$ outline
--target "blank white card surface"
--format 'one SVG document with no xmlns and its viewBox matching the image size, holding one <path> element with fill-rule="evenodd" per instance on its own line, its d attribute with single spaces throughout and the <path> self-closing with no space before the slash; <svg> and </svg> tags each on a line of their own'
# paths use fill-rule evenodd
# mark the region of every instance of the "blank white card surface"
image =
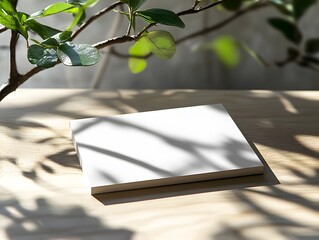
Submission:
<svg viewBox="0 0 319 240">
<path fill-rule="evenodd" d="M 75 120 L 71 120 L 70 125 L 74 143 L 83 171 L 92 194 L 166 185 L 257 174 L 263 173 L 263 165 L 258 157 L 225 109 L 222 104 L 216 104 L 161 110 L 104 117 Z"/>
</svg>

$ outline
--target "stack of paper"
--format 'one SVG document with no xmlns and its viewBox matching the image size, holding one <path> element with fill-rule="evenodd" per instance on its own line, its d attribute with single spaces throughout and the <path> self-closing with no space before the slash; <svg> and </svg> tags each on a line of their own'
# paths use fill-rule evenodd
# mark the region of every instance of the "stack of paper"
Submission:
<svg viewBox="0 0 319 240">
<path fill-rule="evenodd" d="M 75 147 L 85 176 L 91 189 L 92 194 L 174 184 L 257 174 L 261 174 L 264 166 L 221 103 L 216 105 L 206 105 L 119 115 L 114 116 L 74 120 L 70 123 Z"/>
</svg>

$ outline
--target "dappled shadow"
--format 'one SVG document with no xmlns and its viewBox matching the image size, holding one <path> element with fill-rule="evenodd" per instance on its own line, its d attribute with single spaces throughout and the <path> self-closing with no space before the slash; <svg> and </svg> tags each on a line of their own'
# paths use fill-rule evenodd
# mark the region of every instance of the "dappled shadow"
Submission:
<svg viewBox="0 0 319 240">
<path fill-rule="evenodd" d="M 73 135 L 79 156 L 82 158 L 82 167 L 90 184 L 93 193 L 97 193 L 138 188 L 164 185 L 248 175 L 262 173 L 262 164 L 221 105 L 177 109 L 173 111 L 158 111 L 132 115 L 124 115 L 111 118 L 95 118 L 71 123 Z"/>
<path fill-rule="evenodd" d="M 53 116 L 61 116 L 73 119 L 92 117 L 98 115 L 103 116 L 103 111 L 100 111 L 96 114 L 90 114 L 92 106 L 99 105 L 99 108 L 105 107 L 104 115 L 108 115 L 111 113 L 106 111 L 107 107 L 113 109 L 112 114 L 118 114 L 136 111 L 147 111 L 205 104 L 223 103 L 232 116 L 243 131 L 255 130 L 254 126 L 263 133 L 261 134 L 249 134 L 250 140 L 252 136 L 256 143 L 262 143 L 265 145 L 273 145 L 280 148 L 287 147 L 291 150 L 308 151 L 302 144 L 298 144 L 293 137 L 294 134 L 311 135 L 319 135 L 319 130 L 315 129 L 305 124 L 300 128 L 292 128 L 282 127 L 285 123 L 282 119 L 288 117 L 298 120 L 299 116 L 306 115 L 314 109 L 318 104 L 318 100 L 304 99 L 289 94 L 281 93 L 280 97 L 269 93 L 269 97 L 258 97 L 258 95 L 245 90 L 245 99 L 241 99 L 240 90 L 237 94 L 228 94 L 233 98 L 227 98 L 227 94 L 220 95 L 217 91 L 200 91 L 200 93 L 195 91 L 135 91 L 131 93 L 128 90 L 128 96 L 122 97 L 123 93 L 119 92 L 114 92 L 108 96 L 107 93 L 91 91 L 80 91 L 70 95 L 59 95 L 55 98 L 40 103 L 36 101 L 32 105 L 24 107 L 17 107 L 13 106 L 5 107 L 1 106 L 1 121 L 4 127 L 10 124 L 10 129 L 17 129 L 34 124 L 38 127 L 43 127 L 43 125 L 33 122 L 26 126 L 25 121 L 18 120 L 25 116 L 34 113 L 44 114 L 49 113 Z M 284 133 L 284 137 L 288 137 L 294 145 L 284 145 L 280 146 L 276 141 L 272 141 L 273 137 L 263 137 L 267 134 L 266 136 L 276 136 L 280 133 Z M 75 105 L 78 99 L 82 99 L 81 103 L 86 101 L 83 99 L 90 99 L 90 103 L 74 110 L 70 108 L 67 110 L 59 107 L 69 102 Z M 251 112 L 256 110 L 257 103 L 263 105 L 263 101 L 267 102 L 269 106 L 262 111 L 258 111 L 255 118 L 251 118 Z M 279 99 L 284 97 L 296 109 L 297 113 L 294 113 L 284 108 L 286 108 Z M 270 124 L 263 126 L 259 120 L 268 119 Z M 296 126 L 303 123 L 296 122 Z M 296 149 L 296 145 L 300 146 Z M 10 115 L 10 118 L 5 117 Z M 274 116 L 271 120 L 272 115 Z"/>
<path fill-rule="evenodd" d="M 106 108 L 111 108 L 118 113 L 126 113 L 128 108 L 140 111 L 158 110 L 159 109 L 204 104 L 223 103 L 226 107 L 240 128 L 249 139 L 252 142 L 263 145 L 286 151 L 306 154 L 312 157 L 318 157 L 318 153 L 313 150 L 308 148 L 296 140 L 295 135 L 310 135 L 319 136 L 319 131 L 306 124 L 297 122 L 295 127 L 285 126 L 284 118 L 289 118 L 298 120 L 300 115 L 305 114 L 309 111 L 317 106 L 318 102 L 313 100 L 300 99 L 283 93 L 280 97 L 276 96 L 264 97 L 265 100 L 271 101 L 276 108 L 272 109 L 267 108 L 263 111 L 259 111 L 254 118 L 251 118 L 251 111 L 254 111 L 255 107 L 258 102 L 262 104 L 263 98 L 258 98 L 257 94 L 246 92 L 245 104 L 236 103 L 237 100 L 242 101 L 240 95 L 232 94 L 232 98 L 218 94 L 218 92 L 203 91 L 199 94 L 195 91 L 134 91 L 123 97 L 123 93 L 119 92 L 114 92 L 109 96 L 103 94 L 103 92 L 85 91 L 85 99 L 90 99 L 91 103 L 88 105 L 99 105 Z M 56 147 L 65 144 L 67 147 L 48 155 L 47 159 L 67 167 L 79 168 L 70 140 L 69 135 L 62 135 L 54 130 L 53 126 L 49 126 L 39 121 L 35 122 L 23 120 L 26 115 L 28 116 L 33 113 L 38 113 L 44 115 L 48 113 L 54 118 L 54 116 L 62 116 L 71 119 L 85 118 L 95 116 L 89 114 L 90 106 L 84 106 L 80 111 L 77 106 L 75 112 L 70 108 L 67 110 L 60 107 L 70 102 L 76 105 L 76 100 L 83 99 L 83 90 L 70 95 L 59 95 L 55 98 L 50 100 L 26 106 L 9 107 L 0 108 L 1 116 L 11 116 L 8 118 L 1 118 L 2 128 L 9 128 L 4 132 L 8 134 L 10 138 L 15 138 L 19 140 L 29 141 L 19 133 L 24 129 L 41 132 L 42 129 L 46 129 L 52 132 L 50 137 L 39 138 L 34 142 L 42 145 Z M 185 143 L 171 139 L 160 136 L 169 144 L 177 148 L 189 149 L 191 152 L 192 143 Z M 297 110 L 298 114 L 292 113 L 286 110 L 284 106 L 280 107 L 282 97 L 287 98 Z M 138 126 L 130 126 L 140 130 L 149 131 Z M 278 115 L 273 118 L 268 117 L 275 112 Z M 298 106 L 303 106 L 306 102 L 307 108 L 298 108 Z M 285 139 L 285 142 L 281 141 L 275 141 L 272 139 Z M 98 114 L 103 115 L 103 110 Z M 155 134 L 150 131 L 149 134 Z M 297 127 L 302 124 L 302 127 Z M 284 144 L 287 142 L 291 144 Z"/>
<path fill-rule="evenodd" d="M 53 154 L 47 156 L 47 160 L 48 159 L 51 161 L 64 166 L 65 167 L 71 168 L 80 169 L 80 165 L 75 152 L 74 153 L 74 148 L 70 148 L 72 147 L 65 149 Z"/>
<path fill-rule="evenodd" d="M 110 228 L 102 224 L 100 220 L 86 212 L 81 206 L 74 205 L 70 206 L 64 205 L 58 205 L 48 202 L 48 200 L 44 198 L 37 198 L 34 200 L 35 207 L 31 208 L 26 207 L 17 200 L 13 199 L 5 201 L 0 201 L 0 215 L 14 224 L 9 225 L 6 227 L 2 225 L 3 230 L 5 231 L 8 238 L 12 240 L 24 238 L 36 240 L 65 239 L 106 239 L 110 236 L 112 239 L 127 240 L 132 239 L 133 233 L 132 231 L 125 229 L 117 228 Z"/>
<path fill-rule="evenodd" d="M 253 176 L 223 180 L 210 181 L 106 194 L 96 195 L 97 199 L 106 205 L 139 201 L 194 194 L 200 198 L 200 193 L 208 193 L 225 189 L 234 196 L 234 204 L 246 206 L 248 210 L 259 216 L 261 220 L 256 222 L 249 222 L 234 221 L 230 215 L 229 221 L 224 221 L 218 232 L 211 235 L 211 239 L 248 239 L 249 232 L 254 230 L 263 232 L 273 228 L 279 236 L 287 236 L 293 239 L 315 239 L 319 235 L 319 231 L 311 222 L 315 223 L 318 209 L 313 197 L 307 197 L 302 189 L 306 186 L 310 194 L 317 188 L 319 179 L 318 156 L 319 118 L 318 99 L 315 93 L 310 92 L 303 96 L 297 92 L 291 93 L 258 92 L 250 91 L 243 92 L 235 91 L 225 92 L 213 91 L 120 91 L 110 92 L 78 91 L 70 95 L 63 91 L 42 101 L 26 102 L 14 100 L 14 94 L 0 104 L 0 131 L 3 140 L 0 144 L 0 174 L 8 174 L 6 168 L 14 169 L 13 173 L 18 172 L 42 187 L 54 190 L 61 182 L 41 183 L 46 180 L 42 173 L 65 179 L 62 173 L 82 174 L 73 148 L 68 127 L 68 120 L 141 111 L 145 111 L 206 104 L 223 103 L 238 126 L 250 142 L 254 143 L 265 160 L 269 175 Z M 107 227 L 98 224 L 99 219 L 89 215 L 76 206 L 63 216 L 79 216 L 98 225 L 101 231 Z M 5 229 L 13 237 L 15 232 L 26 231 L 25 234 L 31 234 L 32 230 L 19 226 L 19 219 L 11 219 L 15 223 Z M 130 231 L 124 230 L 121 234 L 121 229 L 112 229 L 110 235 L 123 234 L 122 239 L 129 239 Z M 176 148 L 186 148 L 185 144 L 172 139 L 162 139 Z M 307 216 L 311 216 L 312 220 L 306 221 L 292 212 L 306 209 Z M 21 92 L 21 98 L 29 99 L 34 93 Z M 17 199 L 11 199 L 16 209 L 21 208 Z M 11 217 L 2 210 L 0 215 L 7 219 Z M 8 190 L 0 188 L 1 193 L 6 194 Z M 25 216 L 32 217 L 31 213 L 24 211 Z M 214 205 L 216 201 L 212 197 L 209 202 Z M 50 212 L 59 219 L 62 215 Z M 0 187 L 6 186 L 7 182 L 1 182 Z M 44 226 L 50 221 L 43 218 Z M 271 206 L 266 205 L 273 200 L 275 204 Z M 2 201 L 3 206 L 11 203 Z M 261 188 L 251 188 L 254 186 L 265 186 Z M 43 210 L 39 210 L 37 214 L 41 215 Z M 82 236 L 74 236 L 80 240 Z M 279 180 L 282 184 L 276 186 Z M 74 223 L 75 228 L 80 223 Z M 24 160 L 27 164 L 21 164 Z M 78 213 L 73 215 L 73 211 Z"/>
<path fill-rule="evenodd" d="M 254 222 L 249 222 L 249 224 L 233 224 L 230 222 L 224 225 L 222 229 L 218 233 L 213 235 L 211 239 L 217 240 L 232 239 L 248 239 L 248 233 L 256 229 L 263 232 L 268 231 L 268 236 L 272 235 L 275 236 L 283 236 L 287 239 L 308 240 L 313 240 L 318 239 L 319 233 L 319 229 L 316 225 L 319 209 L 318 204 L 299 195 L 283 190 L 276 186 L 269 186 L 266 191 L 264 190 L 250 189 L 245 189 L 241 191 L 234 191 L 235 197 L 253 211 L 261 215 L 265 219 Z M 273 200 L 283 201 L 285 205 L 295 204 L 300 205 L 304 208 L 311 210 L 314 214 L 315 218 L 306 219 L 301 212 L 293 214 L 288 213 L 284 214 L 280 214 L 273 211 L 269 210 L 265 203 L 265 202 Z M 264 201 L 258 202 L 253 198 L 257 195 L 265 196 Z M 318 180 L 318 174 L 313 178 Z M 283 210 L 285 207 L 283 204 Z M 314 224 L 309 224 L 310 222 Z M 274 223 L 276 224 L 274 228 Z"/>
</svg>

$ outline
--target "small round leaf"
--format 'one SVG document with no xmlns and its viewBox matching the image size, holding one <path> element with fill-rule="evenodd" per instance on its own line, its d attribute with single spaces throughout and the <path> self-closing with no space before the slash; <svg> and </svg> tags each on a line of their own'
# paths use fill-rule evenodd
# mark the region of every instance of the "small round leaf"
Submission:
<svg viewBox="0 0 319 240">
<path fill-rule="evenodd" d="M 145 35 L 145 39 L 147 39 L 147 43 L 150 51 L 159 58 L 162 59 L 169 59 L 173 57 L 176 51 L 176 46 L 175 41 L 172 35 L 168 32 L 161 30 L 157 31 L 150 32 Z"/>
<path fill-rule="evenodd" d="M 164 9 L 160 9 L 154 8 L 155 9 L 150 9 L 142 11 L 138 11 L 137 14 L 137 15 L 141 17 L 146 21 L 150 23 L 157 23 L 170 26 L 174 26 L 182 28 L 186 27 L 185 26 L 184 22 L 182 21 L 178 15 L 173 12 L 169 10 Z"/>
<path fill-rule="evenodd" d="M 31 45 L 28 49 L 28 54 L 27 52 L 28 59 L 30 63 L 35 64 L 40 67 L 47 68 L 54 67 L 57 62 L 58 59 L 57 54 L 55 49 L 49 48 L 46 49 L 39 45 Z"/>
<path fill-rule="evenodd" d="M 94 47 L 88 44 L 75 44 L 71 42 L 66 42 L 60 45 L 59 45 L 57 53 L 59 58 L 62 63 L 68 66 L 88 66 L 93 65 L 99 62 L 100 56 L 98 50 Z"/>
<path fill-rule="evenodd" d="M 302 34 L 298 28 L 298 26 L 291 22 L 285 19 L 277 18 L 272 18 L 268 19 L 268 21 L 271 26 L 280 32 L 290 41 L 296 44 L 300 44 L 300 43 L 302 40 Z"/>
<path fill-rule="evenodd" d="M 129 58 L 129 68 L 132 73 L 136 74 L 142 72 L 147 66 L 147 61 L 143 59 L 135 58 Z"/>
<path fill-rule="evenodd" d="M 133 57 L 129 58 L 128 62 L 130 71 L 135 74 L 141 72 L 146 68 L 147 64 L 147 62 L 143 57 L 148 56 L 146 55 L 150 54 L 150 50 L 148 45 L 148 41 L 145 37 L 141 37 L 143 38 L 138 39 L 134 44 L 129 50 L 129 54 Z M 136 56 L 141 57 L 141 58 L 137 58 Z"/>
</svg>

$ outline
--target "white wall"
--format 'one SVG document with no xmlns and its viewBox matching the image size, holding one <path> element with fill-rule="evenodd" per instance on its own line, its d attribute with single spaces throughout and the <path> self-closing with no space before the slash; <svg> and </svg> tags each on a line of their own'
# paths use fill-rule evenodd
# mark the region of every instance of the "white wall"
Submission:
<svg viewBox="0 0 319 240">
<path fill-rule="evenodd" d="M 112 57 L 108 67 L 101 87 L 113 89 L 120 88 L 224 88 L 247 89 L 251 88 L 284 89 L 319 89 L 319 74 L 293 65 L 280 69 L 275 68 L 264 69 L 248 56 L 243 53 L 243 60 L 237 68 L 230 70 L 221 65 L 214 55 L 208 52 L 197 52 L 191 51 L 195 46 L 203 42 L 212 40 L 221 33 L 234 36 L 247 44 L 267 59 L 272 60 L 279 60 L 285 58 L 285 51 L 283 47 L 287 45 L 285 39 L 266 24 L 267 17 L 279 15 L 274 9 L 265 9 L 245 16 L 217 32 L 185 42 L 179 46 L 175 57 L 168 61 L 159 60 L 154 57 L 150 58 L 148 67 L 142 74 L 132 75 L 127 66 L 127 60 Z M 44 71 L 29 80 L 23 87 L 70 87 L 74 88 L 90 86 L 90 82 L 98 66 L 83 68 L 71 68 L 60 65 L 52 69 Z M 208 13 L 195 15 L 183 18 L 187 25 L 186 29 L 166 28 L 174 33 L 176 39 L 204 26 L 214 24 L 229 15 L 229 13 L 213 10 Z M 115 16 L 113 12 L 110 16 L 103 17 L 76 41 L 90 43 L 102 40 L 109 29 Z M 307 36 L 318 36 L 319 19 L 315 17 L 319 9 L 318 3 L 316 9 L 312 9 L 302 21 L 301 26 Z M 173 7 L 168 7 L 176 11 L 180 11 L 186 6 L 190 6 L 192 1 L 188 0 L 172 1 L 160 1 L 150 0 L 146 7 L 163 7 L 173 5 Z M 57 1 L 49 1 L 29 0 L 20 2 L 20 8 L 27 8 L 29 13 L 39 10 L 47 5 Z M 0 50 L 0 83 L 5 82 L 8 72 L 8 50 Z M 20 67 L 25 71 L 32 66 L 26 62 L 26 50 L 25 43 L 21 40 L 19 44 L 18 58 Z M 48 22 L 55 22 L 62 26 L 67 26 L 69 18 L 60 14 L 58 18 L 47 18 Z M 8 42 L 10 32 L 0 35 L 0 46 Z M 116 48 L 123 52 L 127 52 L 127 48 L 131 44 L 124 44 Z M 105 6 L 115 1 L 105 0 L 100 2 L 99 6 Z M 123 25 L 118 34 L 123 33 L 127 27 Z M 205 21 L 208 17 L 209 21 Z"/>
</svg>

